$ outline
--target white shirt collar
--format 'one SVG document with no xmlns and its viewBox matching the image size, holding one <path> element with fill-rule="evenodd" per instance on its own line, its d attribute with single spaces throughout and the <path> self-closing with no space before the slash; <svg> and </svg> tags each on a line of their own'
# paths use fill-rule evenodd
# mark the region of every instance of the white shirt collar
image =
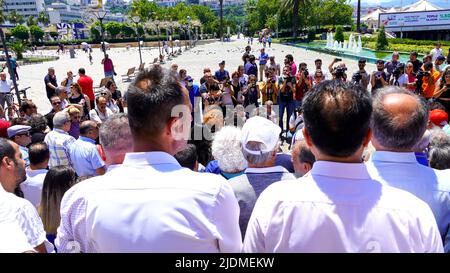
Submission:
<svg viewBox="0 0 450 273">
<path fill-rule="evenodd" d="M 28 167 L 27 169 L 26 167 L 26 173 L 31 176 L 34 176 L 35 175 L 47 173 L 49 171 L 46 169 L 41 169 L 33 170 Z"/>
<path fill-rule="evenodd" d="M 414 163 L 418 163 L 416 159 L 415 154 L 412 152 L 400 152 L 380 151 L 376 151 L 372 154 L 371 161 L 393 162 Z"/>
<path fill-rule="evenodd" d="M 250 167 L 245 170 L 244 173 L 254 173 L 258 174 L 267 173 L 289 173 L 284 167 L 280 166 L 272 166 L 274 167 L 256 168 L 250 168 Z"/>
<path fill-rule="evenodd" d="M 325 161 L 316 161 L 313 166 L 310 172 L 310 175 L 315 176 L 315 175 L 332 177 L 348 179 L 371 179 L 366 167 L 363 163 L 344 163 Z"/>
<path fill-rule="evenodd" d="M 157 151 L 152 152 L 128 153 L 126 154 L 124 160 L 123 165 L 132 166 L 143 166 L 150 165 L 167 164 L 171 164 L 176 165 L 181 167 L 176 159 L 171 155 L 165 152 Z"/>
</svg>

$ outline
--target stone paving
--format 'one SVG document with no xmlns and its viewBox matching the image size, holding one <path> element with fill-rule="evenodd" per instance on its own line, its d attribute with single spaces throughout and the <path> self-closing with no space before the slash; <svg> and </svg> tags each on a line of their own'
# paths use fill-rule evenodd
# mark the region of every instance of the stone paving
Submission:
<svg viewBox="0 0 450 273">
<path fill-rule="evenodd" d="M 43 80 L 47 72 L 47 67 L 55 67 L 58 83 L 62 81 L 69 70 L 77 74 L 78 68 L 82 67 L 86 69 L 86 73 L 94 79 L 94 85 L 98 85 L 104 76 L 102 63 L 103 53 L 96 47 L 92 53 L 93 59 L 93 65 L 89 63 L 88 55 L 81 50 L 76 50 L 76 59 L 71 59 L 67 49 L 65 55 L 61 54 L 59 60 L 37 64 L 21 66 L 18 71 L 20 77 L 19 88 L 31 86 L 27 95 L 36 103 L 39 112 L 45 114 L 52 108 L 47 99 Z M 180 69 L 186 69 L 188 74 L 193 77 L 195 82 L 199 80 L 205 67 L 209 67 L 213 72 L 218 69 L 218 63 L 225 59 L 226 69 L 231 73 L 236 70 L 238 65 L 242 64 L 241 58 L 248 41 L 234 38 L 231 42 L 215 42 L 197 46 L 187 51 L 183 50 L 183 54 L 164 64 L 168 69 L 172 63 L 177 63 Z M 276 61 L 282 63 L 286 54 L 293 54 L 295 63 L 306 62 L 311 72 L 314 67 L 314 60 L 320 57 L 323 61 L 323 69 L 327 68 L 329 64 L 335 57 L 330 55 L 279 44 L 272 44 L 272 48 L 267 48 L 266 52 L 270 55 L 274 55 Z M 115 78 L 120 91 L 125 91 L 129 83 L 122 83 L 120 75 L 125 74 L 129 67 L 139 67 L 139 54 L 137 48 L 113 48 L 107 51 L 114 63 L 118 76 Z M 147 68 L 158 55 L 158 48 L 152 48 L 144 47 L 142 51 L 142 58 Z M 349 77 L 357 68 L 357 61 L 343 58 L 348 68 Z M 259 50 L 262 46 L 255 41 L 252 47 L 252 54 L 259 57 Z M 56 55 L 56 50 L 47 50 L 38 53 L 46 55 Z M 369 73 L 375 69 L 375 65 L 367 63 L 366 69 Z"/>
</svg>

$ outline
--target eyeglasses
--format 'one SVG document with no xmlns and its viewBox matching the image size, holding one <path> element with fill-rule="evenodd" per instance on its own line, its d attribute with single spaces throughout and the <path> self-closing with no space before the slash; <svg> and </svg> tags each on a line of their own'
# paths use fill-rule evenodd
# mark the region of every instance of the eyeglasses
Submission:
<svg viewBox="0 0 450 273">
<path fill-rule="evenodd" d="M 60 105 L 62 103 L 60 102 L 53 102 L 52 105 Z"/>
<path fill-rule="evenodd" d="M 31 136 L 29 132 L 25 132 L 27 133 L 22 133 L 15 135 L 18 136 L 29 136 L 27 137 Z"/>
<path fill-rule="evenodd" d="M 99 94 L 101 95 L 107 95 L 107 93 L 106 92 L 102 92 L 102 93 Z"/>
</svg>

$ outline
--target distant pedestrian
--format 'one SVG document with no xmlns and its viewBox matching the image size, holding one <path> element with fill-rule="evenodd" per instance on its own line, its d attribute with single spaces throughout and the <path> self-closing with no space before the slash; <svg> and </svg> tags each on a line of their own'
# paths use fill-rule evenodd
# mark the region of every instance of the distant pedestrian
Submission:
<svg viewBox="0 0 450 273">
<path fill-rule="evenodd" d="M 101 62 L 101 64 L 103 64 L 105 78 L 107 77 L 114 78 L 115 74 L 116 75 L 114 67 L 114 65 L 111 59 L 110 59 L 108 54 L 106 54 L 104 59 Z"/>
</svg>

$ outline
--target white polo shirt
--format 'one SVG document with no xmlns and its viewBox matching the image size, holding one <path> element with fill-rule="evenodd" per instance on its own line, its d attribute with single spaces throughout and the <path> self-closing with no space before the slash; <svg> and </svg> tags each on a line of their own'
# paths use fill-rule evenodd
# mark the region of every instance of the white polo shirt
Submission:
<svg viewBox="0 0 450 273">
<path fill-rule="evenodd" d="M 36 208 L 39 206 L 41 199 L 42 191 L 44 180 L 48 170 L 44 169 L 32 170 L 29 168 L 26 169 L 27 176 L 26 180 L 19 185 L 21 189 L 24 194 L 24 198 L 31 202 Z"/>
<path fill-rule="evenodd" d="M 42 222 L 35 207 L 26 199 L 20 198 L 13 194 L 5 191 L 0 183 L 0 222 L 16 222 L 26 236 L 29 244 L 34 248 L 45 242 L 47 252 L 52 252 L 53 248 L 46 238 L 46 234 L 44 230 Z"/>
<path fill-rule="evenodd" d="M 429 205 L 436 219 L 441 236 L 444 242 L 445 251 L 450 252 L 450 174 L 443 171 L 433 169 L 419 164 L 413 152 L 406 153 L 382 151 L 375 151 L 370 159 L 366 164 L 369 173 L 372 178 L 379 181 L 384 184 L 407 191 L 421 199 Z"/>
<path fill-rule="evenodd" d="M 109 171 L 105 175 L 93 178 L 75 185 L 64 195 L 61 205 L 61 221 L 55 242 L 59 252 L 67 252 L 71 250 L 75 244 L 81 252 L 240 252 L 242 244 L 238 222 L 239 214 L 239 206 L 232 190 L 227 181 L 220 176 L 212 174 L 197 173 L 180 166 L 173 156 L 163 152 L 149 152 L 147 153 L 127 153 L 122 165 Z"/>
<path fill-rule="evenodd" d="M 434 217 L 429 207 L 424 202 L 407 192 L 387 186 L 371 179 L 363 163 L 348 164 L 323 161 L 316 161 L 308 176 L 293 180 L 274 183 L 261 194 L 256 204 L 249 222 L 243 248 L 243 252 L 443 252 L 442 243 Z"/>
<path fill-rule="evenodd" d="M 11 91 L 12 81 L 7 79 L 4 81 L 0 80 L 0 93 L 9 93 Z"/>
</svg>

